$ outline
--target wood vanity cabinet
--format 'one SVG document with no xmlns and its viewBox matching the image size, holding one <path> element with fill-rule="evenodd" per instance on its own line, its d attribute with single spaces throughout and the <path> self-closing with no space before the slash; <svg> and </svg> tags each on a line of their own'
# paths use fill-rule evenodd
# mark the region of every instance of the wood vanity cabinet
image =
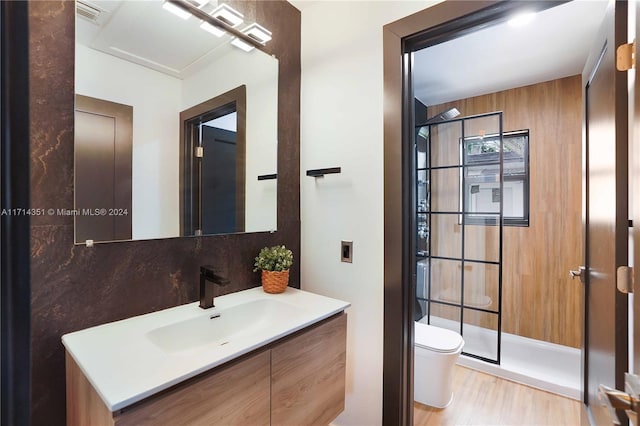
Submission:
<svg viewBox="0 0 640 426">
<path fill-rule="evenodd" d="M 67 425 L 116 425 L 236 425 L 240 426 L 281 425 L 326 425 L 344 410 L 346 349 L 346 314 L 341 313 L 224 365 L 220 366 L 116 412 L 109 410 L 71 357 L 66 354 L 67 388 Z"/>
<path fill-rule="evenodd" d="M 310 330 L 286 340 L 271 349 L 271 425 L 326 425 L 336 418 L 344 409 L 346 348 L 346 314 L 342 314 Z"/>
<path fill-rule="evenodd" d="M 80 426 L 117 425 L 190 425 L 194 426 L 222 424 L 229 425 L 269 425 L 270 351 L 264 351 L 234 363 L 196 377 L 116 412 L 111 412 L 104 404 L 96 392 L 71 358 L 67 354 L 67 424 Z"/>
</svg>

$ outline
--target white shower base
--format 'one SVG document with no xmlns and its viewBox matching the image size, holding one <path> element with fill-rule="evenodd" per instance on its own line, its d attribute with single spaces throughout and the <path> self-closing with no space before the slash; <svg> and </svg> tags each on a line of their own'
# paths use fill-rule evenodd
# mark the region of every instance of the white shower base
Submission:
<svg viewBox="0 0 640 426">
<path fill-rule="evenodd" d="M 470 368 L 577 400 L 581 400 L 581 350 L 565 346 L 519 336 L 502 332 L 501 364 L 497 365 L 464 355 L 458 358 L 458 364 Z M 474 353 L 495 359 L 497 331 L 475 326 L 465 325 L 464 331 L 465 351 L 472 348 Z M 430 324 L 459 331 L 459 326 L 456 322 L 440 318 L 433 317 Z M 426 317 L 419 321 L 426 323 Z"/>
</svg>

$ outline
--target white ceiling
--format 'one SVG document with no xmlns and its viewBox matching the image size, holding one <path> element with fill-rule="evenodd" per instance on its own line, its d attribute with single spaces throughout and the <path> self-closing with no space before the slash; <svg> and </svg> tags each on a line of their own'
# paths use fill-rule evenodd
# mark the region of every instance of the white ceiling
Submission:
<svg viewBox="0 0 640 426">
<path fill-rule="evenodd" d="M 287 1 L 299 10 L 302 11 L 309 6 L 318 1 L 316 0 L 289 0 Z"/>
<path fill-rule="evenodd" d="M 607 4 L 607 0 L 576 0 L 538 13 L 534 21 L 523 27 L 512 27 L 504 23 L 416 52 L 414 58 L 414 92 L 416 97 L 427 106 L 527 85 L 581 73 Z"/>
<path fill-rule="evenodd" d="M 162 8 L 163 1 L 80 0 L 102 11 L 96 24 L 81 17 L 76 18 L 76 41 L 95 49 L 182 79 L 190 75 L 235 49 L 229 42 L 231 36 L 227 35 L 219 38 L 199 28 L 201 21 L 193 17 L 183 20 Z M 203 10 L 208 12 L 217 6 L 217 1 L 212 1 Z"/>
<path fill-rule="evenodd" d="M 414 89 L 417 98 L 427 105 L 431 105 L 581 73 L 590 46 L 606 6 L 606 0 L 575 0 L 568 3 L 540 12 L 532 23 L 525 27 L 513 28 L 504 23 L 415 53 Z M 77 19 L 77 41 L 98 50 L 154 69 L 179 78 L 185 78 L 231 50 L 228 35 L 218 38 L 200 29 L 200 21 L 192 17 L 184 21 L 161 8 L 161 1 L 83 0 L 102 11 L 98 26 L 82 18 Z M 302 10 L 318 2 L 318 0 L 289 0 L 293 5 Z M 207 6 L 212 9 L 218 4 L 215 0 Z"/>
</svg>

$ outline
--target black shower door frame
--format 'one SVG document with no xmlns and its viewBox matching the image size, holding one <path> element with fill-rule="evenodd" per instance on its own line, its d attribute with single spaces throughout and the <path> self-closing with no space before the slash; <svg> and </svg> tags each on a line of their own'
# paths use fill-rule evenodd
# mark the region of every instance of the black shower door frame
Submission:
<svg viewBox="0 0 640 426">
<path fill-rule="evenodd" d="M 468 351 L 463 349 L 463 354 L 489 363 L 500 364 L 501 357 L 502 297 L 503 228 L 504 224 L 503 194 L 504 186 L 504 176 L 503 112 L 497 111 L 430 123 L 416 123 L 414 127 L 414 145 L 412 162 L 414 173 L 414 188 L 412 193 L 414 212 L 413 218 L 417 234 L 420 216 L 425 216 L 427 224 L 426 250 L 420 250 L 420 237 L 415 235 L 413 251 L 417 261 L 427 260 L 428 269 L 426 286 L 427 292 L 424 298 L 419 298 L 416 293 L 416 301 L 426 304 L 426 316 L 428 325 L 432 323 L 432 304 L 459 309 L 459 333 L 465 337 L 464 317 L 465 309 L 497 316 L 496 359 Z M 499 199 L 499 212 L 467 211 L 466 170 L 470 167 L 479 167 L 476 163 L 467 163 L 464 155 L 466 138 L 479 136 L 465 134 L 465 125 L 468 121 L 486 118 L 497 116 L 500 145 L 498 161 L 487 165 L 498 165 Z M 497 310 L 465 305 L 465 263 L 476 264 L 495 265 L 498 269 L 498 296 Z M 431 244 L 433 232 L 432 221 L 433 215 L 457 215 L 461 230 L 461 248 L 460 257 L 454 257 L 434 255 Z M 458 303 L 434 299 L 431 293 L 432 288 L 433 260 L 460 262 L 460 302 Z M 432 165 L 433 149 L 431 141 L 434 128 L 453 123 L 460 123 L 460 157 L 457 165 Z M 467 258 L 465 254 L 465 233 L 467 226 L 498 226 L 498 251 L 497 261 Z M 433 180 L 432 171 L 459 169 L 459 201 L 457 211 L 434 211 L 431 197 Z M 426 161 L 425 168 L 418 168 L 418 148 L 417 135 L 424 126 L 428 127 L 426 142 Z M 419 184 L 420 186 L 419 174 L 424 171 L 426 175 L 425 203 L 426 209 L 420 210 Z M 495 222 L 488 221 L 484 224 L 472 223 L 467 224 L 468 215 L 473 215 L 496 218 Z M 418 275 L 415 267 L 413 277 L 413 288 L 417 289 Z"/>
</svg>

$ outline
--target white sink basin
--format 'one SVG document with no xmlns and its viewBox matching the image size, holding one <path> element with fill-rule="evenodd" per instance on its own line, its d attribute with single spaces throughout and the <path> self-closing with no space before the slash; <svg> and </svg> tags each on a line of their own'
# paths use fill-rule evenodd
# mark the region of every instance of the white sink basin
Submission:
<svg viewBox="0 0 640 426">
<path fill-rule="evenodd" d="M 280 294 L 268 294 L 259 287 L 214 298 L 216 308 L 202 310 L 196 302 L 63 335 L 62 341 L 68 353 L 74 360 L 110 410 L 117 411 L 156 393 L 338 313 L 349 307 L 349 303 L 291 288 Z"/>
<path fill-rule="evenodd" d="M 273 299 L 260 299 L 225 309 L 213 309 L 205 315 L 154 329 L 148 332 L 146 336 L 150 341 L 164 351 L 170 353 L 185 351 L 204 346 L 222 346 L 238 339 L 245 339 L 253 335 L 261 335 L 278 326 L 287 326 L 291 319 L 304 313 L 300 308 Z"/>
</svg>

